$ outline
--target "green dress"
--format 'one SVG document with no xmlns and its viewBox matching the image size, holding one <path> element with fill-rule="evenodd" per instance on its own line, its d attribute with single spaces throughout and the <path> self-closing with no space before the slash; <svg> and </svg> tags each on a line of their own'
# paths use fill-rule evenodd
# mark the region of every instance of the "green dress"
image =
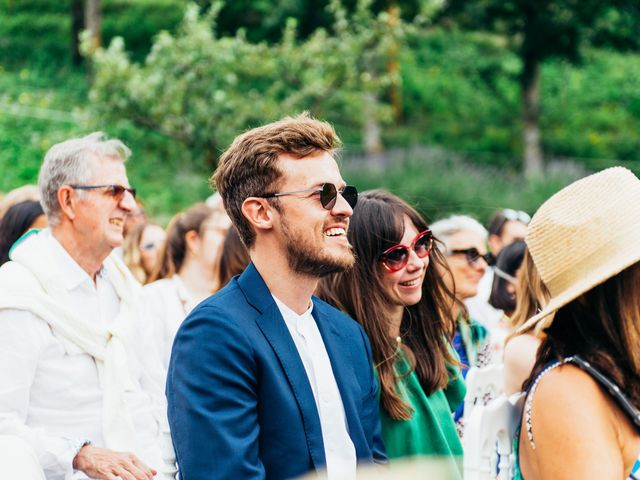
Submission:
<svg viewBox="0 0 640 480">
<path fill-rule="evenodd" d="M 467 389 L 458 368 L 449 368 L 451 380 L 446 388 L 437 391 L 427 396 L 421 386 L 415 370 L 397 383 L 398 393 L 413 409 L 413 417 L 409 420 L 393 420 L 381 406 L 380 411 L 383 438 L 389 459 L 420 456 L 445 457 L 454 460 L 460 479 L 463 450 L 460 439 L 457 433 L 452 413 L 463 400 Z M 400 374 L 407 371 L 409 365 L 401 352 L 395 365 L 396 371 Z"/>
</svg>

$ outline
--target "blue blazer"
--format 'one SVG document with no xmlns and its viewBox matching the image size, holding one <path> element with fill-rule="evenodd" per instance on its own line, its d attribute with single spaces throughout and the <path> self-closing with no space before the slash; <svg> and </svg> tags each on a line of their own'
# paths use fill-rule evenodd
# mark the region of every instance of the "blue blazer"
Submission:
<svg viewBox="0 0 640 480">
<path fill-rule="evenodd" d="M 311 387 L 296 347 L 277 306 L 256 268 L 251 263 L 242 275 L 233 279 L 225 288 L 202 303 L 191 312 L 181 326 L 174 341 L 167 379 L 168 416 L 175 450 L 182 480 L 245 479 L 282 479 L 296 477 L 315 469 L 322 469 L 326 463 L 320 422 Z M 363 329 L 349 317 L 313 296 L 313 315 L 323 339 L 343 402 L 349 431 L 359 462 L 386 462 L 379 421 L 378 386 L 374 373 L 369 342 Z"/>
</svg>

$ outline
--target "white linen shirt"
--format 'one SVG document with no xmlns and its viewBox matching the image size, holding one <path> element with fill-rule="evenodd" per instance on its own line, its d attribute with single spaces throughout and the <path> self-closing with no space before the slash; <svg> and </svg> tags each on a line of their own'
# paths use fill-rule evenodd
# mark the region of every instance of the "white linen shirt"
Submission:
<svg viewBox="0 0 640 480">
<path fill-rule="evenodd" d="M 327 475 L 329 479 L 355 479 L 357 462 L 355 448 L 349 435 L 344 407 L 323 340 L 312 314 L 313 304 L 301 316 L 288 307 L 276 297 L 272 295 L 283 317 L 300 356 L 312 389 L 320 421 L 326 461 Z"/>
<path fill-rule="evenodd" d="M 80 442 L 89 441 L 96 446 L 103 447 L 102 427 L 103 423 L 102 392 L 96 364 L 93 358 L 68 340 L 54 333 L 44 320 L 29 311 L 5 309 L 0 311 L 0 434 L 16 435 L 27 441 L 34 450 L 48 480 L 87 478 L 83 473 L 73 474 L 72 462 Z M 160 454 L 160 424 L 163 420 L 164 404 L 158 370 L 152 371 L 145 358 L 148 352 L 144 338 L 139 332 L 131 338 L 136 340 L 127 344 L 127 359 L 134 390 L 126 393 L 126 399 L 139 446 L 143 454 L 142 461 L 157 469 L 162 465 Z M 85 321 L 107 324 L 118 315 L 120 301 L 113 286 L 107 278 L 104 266 L 97 276 L 95 285 L 90 277 L 72 258 L 49 232 L 48 241 L 52 242 L 55 255 L 49 259 L 50 267 L 64 273 L 61 277 L 73 303 L 73 307 Z"/>
<path fill-rule="evenodd" d="M 168 367 L 173 341 L 180 326 L 186 317 L 204 298 L 195 298 L 190 294 L 179 275 L 175 274 L 170 278 L 162 279 L 143 286 L 140 304 L 141 310 L 139 316 L 149 332 L 153 332 L 154 343 L 160 355 L 160 361 L 166 373 Z"/>
</svg>

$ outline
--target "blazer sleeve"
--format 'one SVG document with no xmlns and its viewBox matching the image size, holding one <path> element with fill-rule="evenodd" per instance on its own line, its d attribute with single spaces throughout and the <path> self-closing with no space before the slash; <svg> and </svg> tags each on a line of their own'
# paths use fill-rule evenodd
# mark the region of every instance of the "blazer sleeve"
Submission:
<svg viewBox="0 0 640 480">
<path fill-rule="evenodd" d="M 363 403 L 363 418 L 370 419 L 371 431 L 371 450 L 374 463 L 381 464 L 387 464 L 388 460 L 382 437 L 379 410 L 379 382 L 373 366 L 372 354 L 368 338 L 364 330 L 358 325 L 362 337 L 366 352 L 368 364 L 368 371 L 371 378 L 370 382 L 371 386 L 370 393 Z"/>
<path fill-rule="evenodd" d="M 181 478 L 187 480 L 236 479 L 264 479 L 265 472 L 259 457 L 258 439 L 259 429 L 257 414 L 256 365 L 252 347 L 247 337 L 234 322 L 225 317 L 225 312 L 216 307 L 204 305 L 195 309 L 187 318 L 179 330 L 174 343 L 169 367 L 166 390 L 168 402 L 168 417 Z"/>
</svg>

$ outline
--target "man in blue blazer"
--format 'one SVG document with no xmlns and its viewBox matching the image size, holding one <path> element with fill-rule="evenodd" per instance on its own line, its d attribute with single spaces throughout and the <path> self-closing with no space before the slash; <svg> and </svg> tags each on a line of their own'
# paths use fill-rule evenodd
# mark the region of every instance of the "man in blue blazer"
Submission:
<svg viewBox="0 0 640 480">
<path fill-rule="evenodd" d="M 247 132 L 237 137 L 221 158 L 213 179 L 229 214 L 252 259 L 244 273 L 194 309 L 181 326 L 174 342 L 167 380 L 168 416 L 182 480 L 293 478 L 314 470 L 326 471 L 329 478 L 355 478 L 357 463 L 386 463 L 378 413 L 378 390 L 367 336 L 355 321 L 313 296 L 319 277 L 351 267 L 355 261 L 345 233 L 358 197 L 355 187 L 345 185 L 332 154 L 340 142 L 330 125 L 301 114 Z"/>
</svg>

